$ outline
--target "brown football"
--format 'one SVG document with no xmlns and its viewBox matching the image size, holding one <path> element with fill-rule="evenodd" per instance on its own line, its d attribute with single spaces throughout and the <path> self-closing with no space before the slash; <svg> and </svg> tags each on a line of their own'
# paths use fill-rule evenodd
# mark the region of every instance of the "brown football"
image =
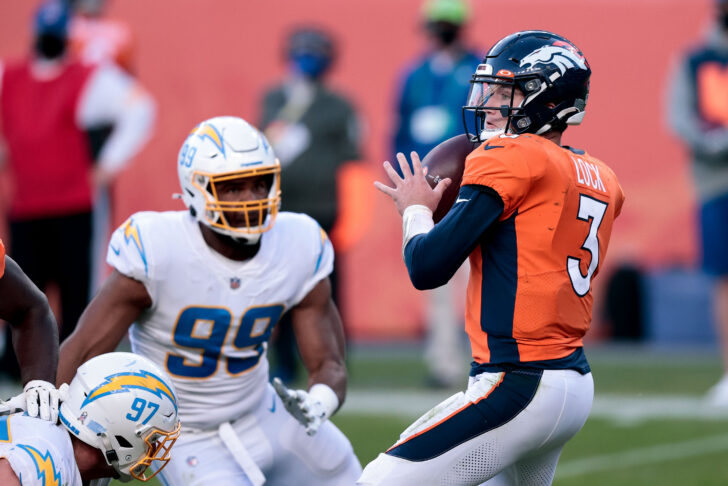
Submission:
<svg viewBox="0 0 728 486">
<path fill-rule="evenodd" d="M 422 161 L 424 167 L 428 169 L 426 179 L 433 189 L 439 181 L 449 177 L 453 182 L 445 191 L 433 216 L 435 223 L 439 222 L 448 212 L 456 200 L 462 178 L 467 155 L 477 147 L 466 135 L 462 134 L 442 142 L 429 152 Z"/>
</svg>

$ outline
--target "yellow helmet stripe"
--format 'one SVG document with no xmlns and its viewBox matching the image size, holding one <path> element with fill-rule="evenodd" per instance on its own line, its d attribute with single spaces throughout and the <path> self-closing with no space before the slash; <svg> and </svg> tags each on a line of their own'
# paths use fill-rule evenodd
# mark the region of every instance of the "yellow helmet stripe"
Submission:
<svg viewBox="0 0 728 486">
<path fill-rule="evenodd" d="M 177 410 L 177 404 L 173 391 L 158 376 L 146 371 L 140 372 L 129 372 L 108 376 L 105 382 L 90 392 L 80 407 L 82 408 L 101 397 L 109 394 L 127 392 L 133 388 L 142 389 L 159 397 L 166 396 L 171 402 Z"/>
</svg>

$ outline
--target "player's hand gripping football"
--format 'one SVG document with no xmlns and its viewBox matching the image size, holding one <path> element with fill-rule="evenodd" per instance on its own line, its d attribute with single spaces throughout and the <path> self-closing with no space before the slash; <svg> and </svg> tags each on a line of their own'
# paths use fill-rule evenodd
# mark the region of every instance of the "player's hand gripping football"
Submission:
<svg viewBox="0 0 728 486">
<path fill-rule="evenodd" d="M 387 160 L 383 165 L 386 172 L 395 187 L 390 187 L 378 181 L 374 183 L 376 188 L 392 198 L 400 214 L 403 214 L 406 208 L 413 205 L 424 205 L 434 212 L 444 192 L 451 183 L 451 179 L 447 178 L 439 181 L 433 190 L 425 179 L 426 169 L 424 169 L 417 153 L 411 151 L 412 169 L 411 171 L 405 155 L 401 152 L 396 155 L 403 177 L 398 174 Z"/>
<path fill-rule="evenodd" d="M 64 399 L 67 394 L 68 384 L 63 384 L 57 390 L 52 383 L 41 380 L 32 380 L 25 385 L 23 393 L 4 401 L 0 401 L 0 415 L 14 413 L 18 411 L 27 411 L 28 415 L 32 417 L 36 417 L 56 423 L 58 419 L 58 412 L 60 404 Z"/>
<path fill-rule="evenodd" d="M 272 383 L 276 392 L 281 399 L 287 411 L 306 428 L 307 434 L 311 436 L 315 434 L 321 425 L 328 417 L 328 412 L 325 405 L 313 397 L 307 392 L 303 390 L 292 390 L 287 388 L 279 378 L 274 378 Z"/>
</svg>

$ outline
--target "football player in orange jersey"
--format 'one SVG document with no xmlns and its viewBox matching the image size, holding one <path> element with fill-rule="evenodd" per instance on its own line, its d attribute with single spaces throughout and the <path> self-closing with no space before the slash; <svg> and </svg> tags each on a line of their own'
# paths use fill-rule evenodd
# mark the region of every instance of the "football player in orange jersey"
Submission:
<svg viewBox="0 0 728 486">
<path fill-rule="evenodd" d="M 582 122 L 587 99 L 591 70 L 582 53 L 567 39 L 546 31 L 524 31 L 507 36 L 493 46 L 474 74 L 466 110 L 474 112 L 478 125 L 472 138 L 482 144 L 467 157 L 458 199 L 444 219 L 434 226 L 432 214 L 450 181 L 446 178 L 432 190 L 426 181 L 418 155 L 411 153 L 412 171 L 404 154 L 397 155 L 404 176 L 400 178 L 388 162 L 383 165 L 395 187 L 376 182 L 376 187 L 392 198 L 403 217 L 403 256 L 413 284 L 419 290 L 443 285 L 467 257 L 471 263 L 465 321 L 474 357 L 468 388 L 439 404 L 401 434 L 399 441 L 367 466 L 357 485 L 481 485 L 551 485 L 561 449 L 584 425 L 593 401 L 593 381 L 581 343 L 591 321 L 592 303 L 591 281 L 603 263 L 613 224 L 625 197 L 611 168 L 583 151 L 561 145 L 565 127 Z"/>
<path fill-rule="evenodd" d="M 59 344 L 57 324 L 45 296 L 10 257 L 6 257 L 4 244 L 0 239 L 0 319 L 8 321 L 12 331 L 12 342 L 6 342 L 5 346 L 13 346 L 21 369 L 21 377 L 24 388 L 23 393 L 8 403 L 0 402 L 0 414 L 13 411 L 16 407 L 28 411 L 29 415 L 56 422 L 58 417 L 59 396 L 54 384 L 58 361 Z"/>
</svg>

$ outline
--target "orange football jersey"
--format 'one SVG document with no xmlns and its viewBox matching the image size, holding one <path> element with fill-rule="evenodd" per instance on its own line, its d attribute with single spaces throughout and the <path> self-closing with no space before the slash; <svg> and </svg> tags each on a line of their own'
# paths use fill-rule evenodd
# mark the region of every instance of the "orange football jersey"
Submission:
<svg viewBox="0 0 728 486">
<path fill-rule="evenodd" d="M 5 266 L 5 248 L 3 243 L 1 239 L 0 242 L 0 277 L 1 279 L 4 274 Z"/>
<path fill-rule="evenodd" d="M 608 166 L 586 153 L 559 146 L 543 137 L 528 135 L 495 137 L 467 156 L 462 184 L 487 186 L 495 190 L 503 200 L 504 209 L 499 221 L 488 230 L 470 256 L 471 271 L 467 294 L 466 325 L 475 361 L 479 363 L 515 363 L 552 360 L 566 357 L 582 346 L 582 338 L 590 326 L 593 301 L 590 284 L 604 260 L 614 220 L 621 211 L 624 195 L 615 175 Z"/>
</svg>

